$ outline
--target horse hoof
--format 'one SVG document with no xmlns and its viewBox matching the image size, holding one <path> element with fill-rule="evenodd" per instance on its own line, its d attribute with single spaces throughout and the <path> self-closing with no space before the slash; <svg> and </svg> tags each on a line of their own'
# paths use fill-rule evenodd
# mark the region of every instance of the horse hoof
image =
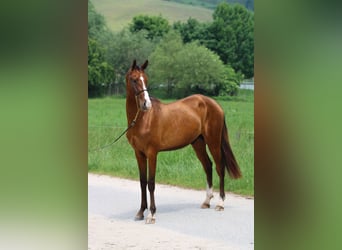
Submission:
<svg viewBox="0 0 342 250">
<path fill-rule="evenodd" d="M 224 211 L 224 207 L 219 205 L 218 204 L 215 208 L 216 211 Z"/>
<path fill-rule="evenodd" d="M 134 219 L 135 221 L 139 221 L 144 219 L 144 215 L 142 214 L 137 214 Z"/>
<path fill-rule="evenodd" d="M 144 219 L 144 216 L 135 216 L 134 220 L 136 221 L 140 221 Z"/>
<path fill-rule="evenodd" d="M 155 218 L 147 218 L 145 222 L 145 224 L 155 224 Z"/>
<path fill-rule="evenodd" d="M 152 216 L 150 213 L 146 219 L 145 224 L 155 224 L 155 216 Z"/>
<path fill-rule="evenodd" d="M 201 206 L 202 209 L 206 209 L 210 208 L 210 204 L 206 203 L 203 203 Z"/>
</svg>

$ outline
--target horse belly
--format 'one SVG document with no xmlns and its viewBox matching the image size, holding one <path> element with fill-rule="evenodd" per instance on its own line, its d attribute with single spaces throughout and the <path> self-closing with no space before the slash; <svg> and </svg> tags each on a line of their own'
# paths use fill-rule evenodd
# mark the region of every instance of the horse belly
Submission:
<svg viewBox="0 0 342 250">
<path fill-rule="evenodd" d="M 173 126 L 164 131 L 164 132 L 161 137 L 161 150 L 163 151 L 168 150 L 172 150 L 184 147 L 192 143 L 201 133 L 201 129 L 200 124 L 196 124 L 192 123 L 190 126 L 182 123 L 182 125 L 177 126 Z"/>
</svg>

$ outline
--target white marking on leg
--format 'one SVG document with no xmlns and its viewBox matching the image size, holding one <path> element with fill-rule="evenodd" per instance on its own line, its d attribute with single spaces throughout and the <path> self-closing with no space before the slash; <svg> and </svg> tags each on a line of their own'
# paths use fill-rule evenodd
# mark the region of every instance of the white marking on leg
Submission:
<svg viewBox="0 0 342 250">
<path fill-rule="evenodd" d="M 207 183 L 206 194 L 206 198 L 205 203 L 209 204 L 211 199 L 213 196 L 213 187 L 209 188 L 208 184 Z"/>
<path fill-rule="evenodd" d="M 217 205 L 223 207 L 224 207 L 224 202 L 222 198 L 220 196 L 217 204 Z"/>
<path fill-rule="evenodd" d="M 144 98 L 146 102 L 146 108 L 149 109 L 153 106 L 152 105 L 149 95 L 146 89 L 146 87 L 144 82 L 144 78 L 141 74 L 140 76 L 140 80 L 141 80 L 143 85 L 143 89 L 146 90 L 145 92 L 144 90 Z"/>
<path fill-rule="evenodd" d="M 150 211 L 146 219 L 146 222 L 144 223 L 149 224 L 154 224 L 156 219 L 155 215 L 156 214 L 152 215 L 151 211 Z"/>
<path fill-rule="evenodd" d="M 213 187 L 209 188 L 208 184 L 207 183 L 206 194 L 206 198 L 201 207 L 202 208 L 209 208 L 210 206 L 210 201 L 213 197 Z"/>
<path fill-rule="evenodd" d="M 219 211 L 223 211 L 224 209 L 224 202 L 222 198 L 220 196 L 217 204 L 215 210 Z"/>
</svg>

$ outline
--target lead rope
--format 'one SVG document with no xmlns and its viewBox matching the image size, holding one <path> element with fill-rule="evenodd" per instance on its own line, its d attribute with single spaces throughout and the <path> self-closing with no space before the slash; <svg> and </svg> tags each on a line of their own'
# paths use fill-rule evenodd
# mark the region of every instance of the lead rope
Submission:
<svg viewBox="0 0 342 250">
<path fill-rule="evenodd" d="M 133 120 L 130 124 L 125 130 L 126 131 L 123 131 L 121 135 L 115 139 L 112 143 L 105 145 L 96 149 L 94 149 L 87 152 L 92 152 L 101 150 L 110 146 L 117 142 L 130 128 L 134 127 L 137 121 L 138 116 L 140 112 L 140 110 L 138 104 L 137 96 L 138 98 L 137 94 L 135 97 L 137 106 L 137 112 Z"/>
</svg>

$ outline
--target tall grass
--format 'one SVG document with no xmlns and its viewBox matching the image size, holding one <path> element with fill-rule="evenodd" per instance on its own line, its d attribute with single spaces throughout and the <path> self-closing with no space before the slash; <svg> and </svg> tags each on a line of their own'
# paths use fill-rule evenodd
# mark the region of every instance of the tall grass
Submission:
<svg viewBox="0 0 342 250">
<path fill-rule="evenodd" d="M 99 150 L 95 150 L 112 142 L 127 126 L 125 111 L 125 98 L 107 98 L 101 99 L 89 99 L 88 104 L 88 167 L 90 172 L 103 173 L 126 178 L 139 180 L 139 173 L 134 153 L 125 136 L 112 146 Z M 225 187 L 226 191 L 246 195 L 254 195 L 254 96 L 252 91 L 242 91 L 238 97 L 233 100 L 225 100 L 219 99 L 218 102 L 225 111 L 229 137 L 232 148 L 243 174 L 243 178 L 234 181 L 226 176 Z M 206 185 L 206 179 L 204 171 L 191 146 L 188 146 L 180 150 L 158 153 L 156 182 L 197 189 L 203 189 Z M 217 189 L 219 183 L 214 165 L 214 188 Z"/>
</svg>

